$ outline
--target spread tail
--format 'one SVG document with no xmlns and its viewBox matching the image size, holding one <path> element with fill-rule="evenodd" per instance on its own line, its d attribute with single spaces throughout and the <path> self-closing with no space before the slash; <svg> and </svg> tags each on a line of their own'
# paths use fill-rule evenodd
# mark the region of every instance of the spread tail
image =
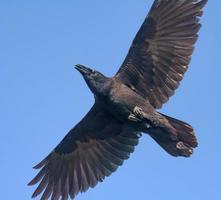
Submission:
<svg viewBox="0 0 221 200">
<path fill-rule="evenodd" d="M 197 140 L 194 133 L 192 126 L 184 122 L 165 115 L 161 114 L 166 120 L 164 120 L 163 125 L 160 127 L 154 128 L 150 128 L 148 132 L 153 139 L 166 151 L 173 156 L 182 156 L 187 157 L 191 156 L 193 152 L 193 148 L 197 147 Z"/>
</svg>

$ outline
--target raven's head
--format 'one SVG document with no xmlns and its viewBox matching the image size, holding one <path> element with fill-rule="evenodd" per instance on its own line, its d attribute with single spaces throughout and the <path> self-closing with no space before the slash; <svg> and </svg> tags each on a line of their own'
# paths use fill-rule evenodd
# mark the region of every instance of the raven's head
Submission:
<svg viewBox="0 0 221 200">
<path fill-rule="evenodd" d="M 88 86 L 92 92 L 96 95 L 98 95 L 102 93 L 103 91 L 104 85 L 108 78 L 104 76 L 104 75 L 97 71 L 84 66 L 80 64 L 77 64 L 75 67 L 83 76 Z"/>
</svg>

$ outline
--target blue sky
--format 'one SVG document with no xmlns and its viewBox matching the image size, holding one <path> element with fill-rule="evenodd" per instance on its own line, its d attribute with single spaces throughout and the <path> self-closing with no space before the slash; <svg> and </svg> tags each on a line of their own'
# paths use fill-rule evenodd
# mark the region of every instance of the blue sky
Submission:
<svg viewBox="0 0 221 200">
<path fill-rule="evenodd" d="M 46 1 L 10 0 L 0 0 L 0 89 L 1 93 L 0 104 L 1 138 L 0 142 L 1 152 L 0 177 L 1 199 L 7 200 L 16 199 L 29 200 L 34 188 L 26 186 L 27 182 L 37 173 L 31 167 L 46 156 L 64 136 L 66 132 L 80 120 L 93 104 L 93 97 L 79 73 L 73 68 L 74 64 L 81 63 L 95 68 L 107 75 L 113 75 L 121 64 L 134 37 L 152 3 L 152 0 L 113 0 L 109 1 L 97 0 L 90 1 L 82 0 L 69 0 L 65 1 L 51 0 Z M 167 114 L 191 123 L 195 128 L 200 145 L 190 159 L 180 158 L 174 158 L 168 155 L 146 135 L 142 137 L 132 157 L 110 177 L 93 189 L 84 194 L 78 196 L 77 200 L 89 199 L 122 200 L 146 199 L 159 200 L 165 199 L 176 200 L 197 200 L 220 199 L 221 195 L 220 187 L 221 183 L 221 164 L 220 147 L 221 135 L 219 126 L 221 122 L 220 114 L 221 90 L 220 45 L 221 47 L 220 1 L 209 1 L 202 19 L 203 24 L 190 67 L 179 89 L 161 111 Z"/>
</svg>

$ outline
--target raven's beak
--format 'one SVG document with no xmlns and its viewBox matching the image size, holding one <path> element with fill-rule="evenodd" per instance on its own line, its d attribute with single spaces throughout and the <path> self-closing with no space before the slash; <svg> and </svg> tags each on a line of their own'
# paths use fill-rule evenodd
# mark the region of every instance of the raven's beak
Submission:
<svg viewBox="0 0 221 200">
<path fill-rule="evenodd" d="M 86 75 L 84 74 L 89 74 L 91 71 L 91 69 L 84 66 L 80 64 L 78 64 L 75 66 L 75 70 L 76 68 L 81 74 Z"/>
</svg>

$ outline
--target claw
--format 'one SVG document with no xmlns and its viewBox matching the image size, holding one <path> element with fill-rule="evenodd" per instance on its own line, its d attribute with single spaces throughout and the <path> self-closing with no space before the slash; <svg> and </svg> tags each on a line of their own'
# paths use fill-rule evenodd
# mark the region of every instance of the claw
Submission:
<svg viewBox="0 0 221 200">
<path fill-rule="evenodd" d="M 138 118 L 133 114 L 131 113 L 128 117 L 129 120 L 135 122 L 140 122 L 142 120 Z"/>
<path fill-rule="evenodd" d="M 133 113 L 138 117 L 142 119 L 144 118 L 144 113 L 142 109 L 143 108 L 141 108 L 137 106 L 135 106 L 133 110 Z"/>
</svg>

